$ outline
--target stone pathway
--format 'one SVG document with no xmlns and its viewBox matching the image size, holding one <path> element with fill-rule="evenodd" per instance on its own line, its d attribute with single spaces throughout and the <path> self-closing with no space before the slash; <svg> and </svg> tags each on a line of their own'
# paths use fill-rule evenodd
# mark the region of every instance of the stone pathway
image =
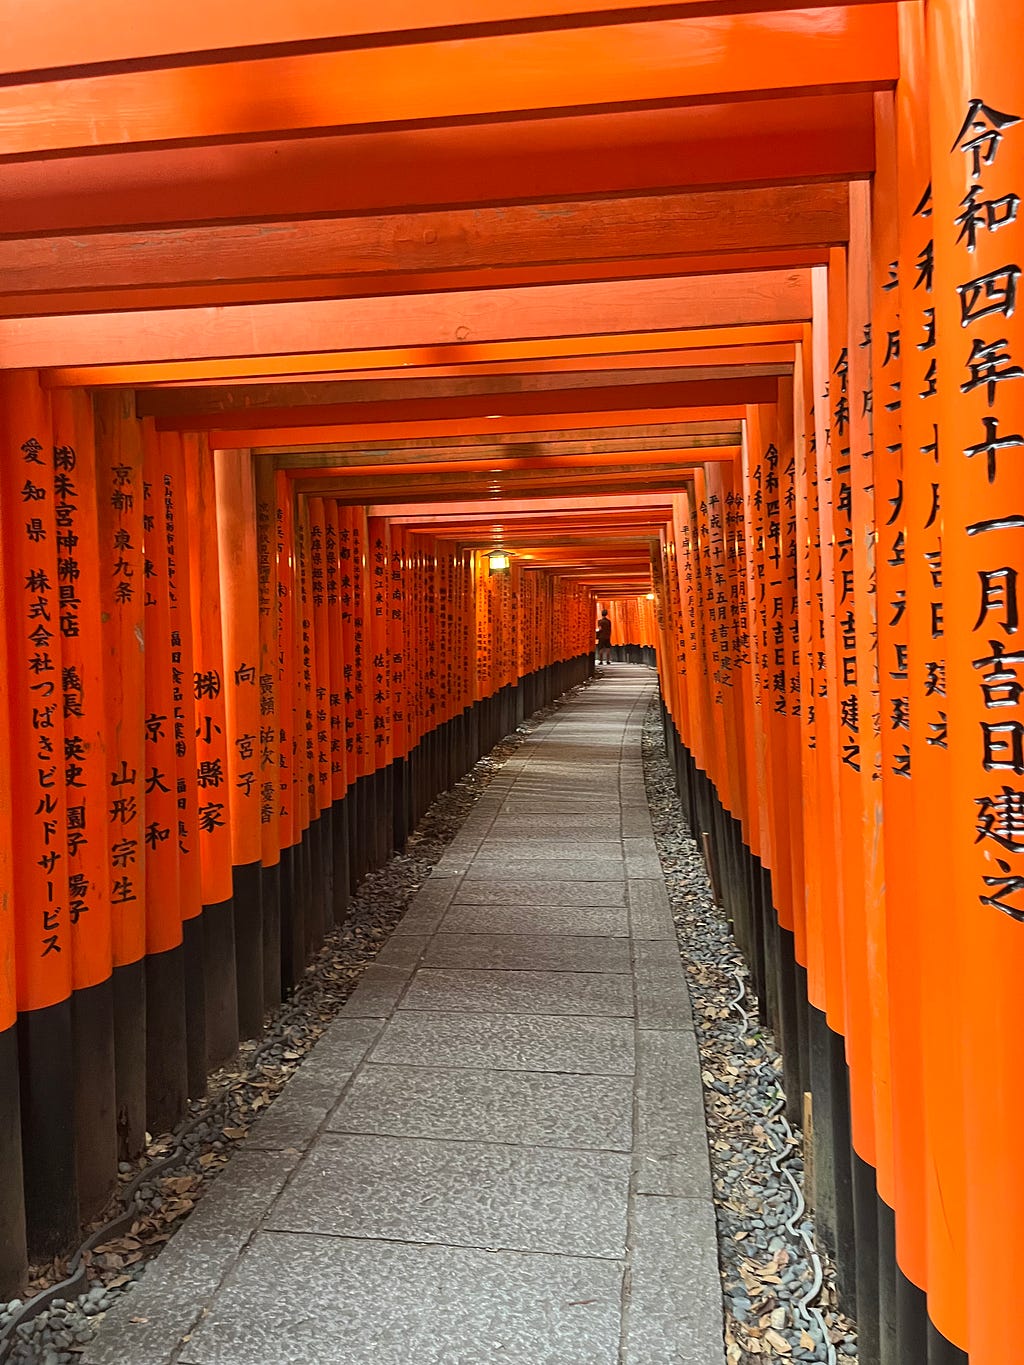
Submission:
<svg viewBox="0 0 1024 1365">
<path fill-rule="evenodd" d="M 612 664 L 593 686 L 542 725 L 497 775 L 345 1008 L 140 1284 L 111 1311 L 83 1359 L 92 1365 L 518 1365 L 723 1365 L 721 1288 L 699 1069 L 689 1002 L 646 803 L 640 746 L 643 716 L 655 684 L 646 668 Z"/>
</svg>

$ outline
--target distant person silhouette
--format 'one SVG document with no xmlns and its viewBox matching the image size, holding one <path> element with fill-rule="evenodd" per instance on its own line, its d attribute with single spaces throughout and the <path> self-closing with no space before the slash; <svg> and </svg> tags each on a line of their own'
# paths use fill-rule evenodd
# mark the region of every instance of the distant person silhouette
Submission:
<svg viewBox="0 0 1024 1365">
<path fill-rule="evenodd" d="M 596 628 L 597 663 L 611 664 L 610 652 L 612 639 L 612 623 L 607 609 L 603 609 Z"/>
</svg>

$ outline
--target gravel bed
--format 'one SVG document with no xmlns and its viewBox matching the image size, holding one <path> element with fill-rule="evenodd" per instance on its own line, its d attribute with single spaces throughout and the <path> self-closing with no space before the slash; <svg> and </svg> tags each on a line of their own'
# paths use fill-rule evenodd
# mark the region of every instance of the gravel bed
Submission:
<svg viewBox="0 0 1024 1365">
<path fill-rule="evenodd" d="M 152 1256 L 168 1241 L 259 1116 L 274 1099 L 355 988 L 365 966 L 373 960 L 491 780 L 526 737 L 588 682 L 531 716 L 479 761 L 455 786 L 438 796 L 408 840 L 405 851 L 365 877 L 354 894 L 345 922 L 332 931 L 291 996 L 270 1014 L 261 1038 L 243 1042 L 231 1066 L 210 1075 L 207 1099 L 193 1104 L 174 1131 L 155 1138 L 136 1162 L 120 1164 L 120 1190 L 136 1185 L 129 1198 L 121 1194 L 84 1233 L 93 1234 L 130 1208 L 134 1215 L 130 1227 L 83 1254 L 90 1287 L 73 1299 L 56 1298 L 35 1316 L 7 1331 L 24 1303 L 19 1299 L 0 1304 L 0 1361 L 5 1365 L 72 1365 L 93 1336 L 99 1321 L 118 1295 L 131 1289 Z M 30 1269 L 29 1295 L 40 1294 L 68 1276 L 69 1262 L 62 1258 Z"/>
<path fill-rule="evenodd" d="M 833 1269 L 819 1260 L 823 1280 L 817 1294 L 818 1274 L 810 1248 L 815 1230 L 803 1202 L 802 1136 L 790 1130 L 783 1111 L 782 1061 L 771 1033 L 758 1023 L 756 996 L 723 912 L 715 906 L 703 859 L 689 833 L 666 756 L 659 703 L 654 700 L 646 716 L 643 735 L 643 760 L 652 820 L 693 1003 L 701 1065 L 717 1221 L 728 1362 L 739 1365 L 771 1358 L 808 1362 L 853 1361 L 857 1355 L 855 1324 L 838 1312 Z"/>
</svg>

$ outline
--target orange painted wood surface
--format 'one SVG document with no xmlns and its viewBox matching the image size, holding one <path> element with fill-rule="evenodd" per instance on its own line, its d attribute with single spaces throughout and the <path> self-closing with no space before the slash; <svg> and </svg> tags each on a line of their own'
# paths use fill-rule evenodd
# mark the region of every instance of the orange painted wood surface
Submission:
<svg viewBox="0 0 1024 1365">
<path fill-rule="evenodd" d="M 0 155 L 11 156 L 80 149 L 243 136 L 429 120 L 454 120 L 594 106 L 620 107 L 653 101 L 682 102 L 732 95 L 892 85 L 898 74 L 894 12 L 889 5 L 834 8 L 819 21 L 795 27 L 784 17 L 762 14 L 614 25 L 546 33 L 463 38 L 420 47 L 393 46 L 131 72 L 117 72 L 0 89 Z"/>
<path fill-rule="evenodd" d="M 429 295 L 166 311 L 125 315 L 87 314 L 56 318 L 0 319 L 0 363 L 6 367 L 53 366 L 120 363 L 323 350 L 343 335 L 350 350 L 393 346 L 431 346 L 619 331 L 626 316 L 635 329 L 706 328 L 743 324 L 798 322 L 809 316 L 809 291 L 804 273 L 782 271 L 708 279 L 702 277 L 498 291 L 466 291 L 442 301 Z"/>
</svg>

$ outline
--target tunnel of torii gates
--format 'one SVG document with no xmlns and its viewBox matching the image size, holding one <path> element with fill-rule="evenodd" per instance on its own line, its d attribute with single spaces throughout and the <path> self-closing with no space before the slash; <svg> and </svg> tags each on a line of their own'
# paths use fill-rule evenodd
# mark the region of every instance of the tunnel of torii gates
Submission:
<svg viewBox="0 0 1024 1365">
<path fill-rule="evenodd" d="M 23 1288 L 27 1264 L 68 1250 L 111 1198 L 122 1161 L 171 1125 L 299 978 L 360 877 L 399 847 L 430 801 L 523 717 L 591 673 L 598 604 L 613 603 L 617 640 L 657 666 L 669 745 L 694 838 L 707 834 L 722 898 L 782 1046 L 792 1120 L 811 1120 L 817 1236 L 837 1261 L 844 1304 L 859 1317 L 862 1361 L 1024 1361 L 1011 1311 L 1024 1227 L 1019 1006 L 1024 965 L 1024 663 L 1019 576 L 1024 558 L 1024 234 L 1024 6 L 1020 0 L 939 0 L 789 7 L 781 0 L 432 0 L 137 4 L 15 3 L 0 50 L 0 405 L 4 704 L 0 710 L 0 1298 Z"/>
</svg>

